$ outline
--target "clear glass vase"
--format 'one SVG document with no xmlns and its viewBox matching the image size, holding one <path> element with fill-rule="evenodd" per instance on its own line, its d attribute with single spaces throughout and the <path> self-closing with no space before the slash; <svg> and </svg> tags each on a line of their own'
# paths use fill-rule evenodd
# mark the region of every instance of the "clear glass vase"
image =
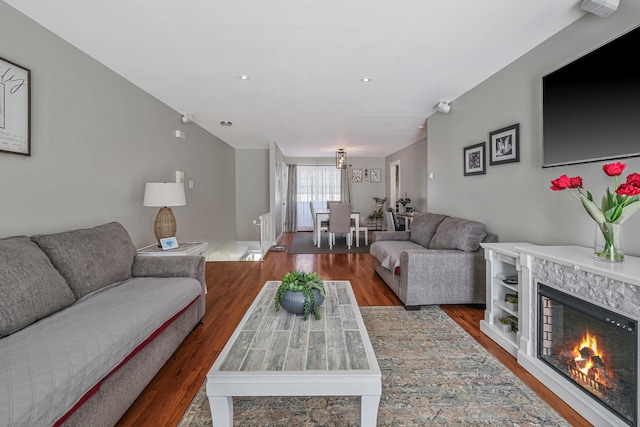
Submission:
<svg viewBox="0 0 640 427">
<path fill-rule="evenodd" d="M 594 258 L 598 260 L 610 262 L 624 262 L 624 242 L 622 230 L 622 225 L 606 222 L 601 225 L 597 224 L 596 227 L 595 237 Z"/>
</svg>

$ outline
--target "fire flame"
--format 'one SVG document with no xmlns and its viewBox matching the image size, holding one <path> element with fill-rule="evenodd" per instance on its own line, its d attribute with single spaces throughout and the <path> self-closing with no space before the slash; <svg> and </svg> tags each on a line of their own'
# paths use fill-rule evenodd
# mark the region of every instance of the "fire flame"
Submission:
<svg viewBox="0 0 640 427">
<path fill-rule="evenodd" d="M 603 360 L 604 360 L 602 356 L 598 351 L 597 340 L 596 336 L 590 334 L 588 330 L 587 330 L 585 335 L 582 337 L 582 341 L 574 347 L 574 352 L 578 353 L 585 347 L 591 350 L 593 355 L 598 356 Z M 577 361 L 585 361 L 585 364 L 579 364 L 580 367 L 579 370 L 586 375 L 593 366 L 593 362 L 590 357 L 586 362 L 580 355 L 574 359 Z M 597 380 L 597 373 L 596 378 Z"/>
<path fill-rule="evenodd" d="M 599 355 L 599 353 L 597 347 L 597 338 L 589 333 L 587 329 L 586 334 L 586 335 L 582 337 L 582 341 L 574 348 L 574 351 L 578 351 L 583 348 L 586 347 L 591 349 L 595 355 Z"/>
<path fill-rule="evenodd" d="M 598 348 L 598 341 L 595 335 L 590 334 L 589 330 L 586 329 L 581 341 L 575 345 L 573 351 L 568 351 L 563 354 L 562 358 L 565 362 L 569 372 L 569 376 L 575 381 L 586 388 L 592 393 L 602 399 L 604 394 L 614 392 L 616 388 L 616 382 L 610 368 L 605 363 L 603 355 Z"/>
</svg>

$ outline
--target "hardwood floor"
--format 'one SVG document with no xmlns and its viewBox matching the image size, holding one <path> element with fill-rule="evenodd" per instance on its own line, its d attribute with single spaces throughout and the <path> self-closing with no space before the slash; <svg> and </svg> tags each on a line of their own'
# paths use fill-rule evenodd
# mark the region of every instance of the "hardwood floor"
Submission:
<svg viewBox="0 0 640 427">
<path fill-rule="evenodd" d="M 119 422 L 117 426 L 176 426 L 204 380 L 209 369 L 231 335 L 266 280 L 280 280 L 287 271 L 297 270 L 314 271 L 326 280 L 349 280 L 360 306 L 378 306 L 401 305 L 400 301 L 374 271 L 376 260 L 369 254 L 299 255 L 289 255 L 285 252 L 269 252 L 263 262 L 207 262 L 206 277 L 208 290 L 205 316 L 202 324 L 191 333 Z M 474 306 L 448 305 L 441 308 L 458 323 L 485 348 L 519 377 L 574 426 L 586 426 L 591 425 L 557 397 L 517 363 L 515 359 L 479 330 L 479 321 L 484 317 L 484 310 Z M 288 232 L 278 244 L 289 246 L 293 234 Z"/>
</svg>

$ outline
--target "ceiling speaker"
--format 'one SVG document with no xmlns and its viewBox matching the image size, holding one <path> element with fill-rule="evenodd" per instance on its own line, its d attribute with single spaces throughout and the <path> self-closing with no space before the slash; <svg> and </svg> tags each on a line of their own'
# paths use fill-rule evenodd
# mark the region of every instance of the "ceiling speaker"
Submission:
<svg viewBox="0 0 640 427">
<path fill-rule="evenodd" d="M 437 106 L 437 110 L 438 112 L 446 114 L 450 112 L 451 107 L 449 103 L 450 102 L 440 101 Z"/>
<path fill-rule="evenodd" d="M 580 8 L 586 11 L 597 15 L 601 17 L 607 17 L 617 10 L 619 4 L 619 0 L 584 0 Z"/>
</svg>

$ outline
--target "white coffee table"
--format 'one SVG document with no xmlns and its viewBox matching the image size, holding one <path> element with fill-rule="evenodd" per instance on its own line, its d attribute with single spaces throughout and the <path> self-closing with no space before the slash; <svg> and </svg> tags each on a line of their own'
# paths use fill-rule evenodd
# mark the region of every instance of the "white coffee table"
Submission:
<svg viewBox="0 0 640 427">
<path fill-rule="evenodd" d="M 360 418 L 362 426 L 375 426 L 381 393 L 381 373 L 349 281 L 325 281 L 326 297 L 321 309 L 321 321 L 312 317 L 304 322 L 301 315 L 293 315 L 282 309 L 276 313 L 274 306 L 274 296 L 280 282 L 272 281 L 266 283 L 236 329 L 207 375 L 206 389 L 210 404 L 214 425 L 231 427 L 233 423 L 233 396 L 320 396 L 353 395 L 360 396 Z"/>
</svg>

